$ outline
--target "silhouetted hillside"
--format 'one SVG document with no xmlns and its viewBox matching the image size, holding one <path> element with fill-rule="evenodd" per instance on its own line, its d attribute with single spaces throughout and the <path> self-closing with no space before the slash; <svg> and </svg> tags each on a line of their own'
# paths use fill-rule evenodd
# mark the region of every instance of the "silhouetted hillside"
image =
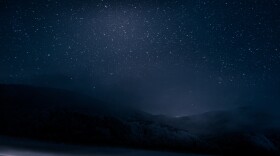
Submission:
<svg viewBox="0 0 280 156">
<path fill-rule="evenodd" d="M 177 118 L 152 115 L 144 112 L 127 109 L 118 108 L 111 104 L 107 104 L 87 96 L 63 90 L 17 85 L 0 85 L 0 135 L 4 136 L 37 140 L 50 142 L 83 145 L 116 146 L 151 149 L 161 149 L 175 151 L 234 155 L 248 153 L 253 154 L 258 153 L 275 155 L 278 153 L 280 136 L 279 130 L 274 122 L 267 122 L 273 120 L 274 116 L 247 109 L 241 109 L 230 111 L 211 112 L 199 115 Z"/>
</svg>

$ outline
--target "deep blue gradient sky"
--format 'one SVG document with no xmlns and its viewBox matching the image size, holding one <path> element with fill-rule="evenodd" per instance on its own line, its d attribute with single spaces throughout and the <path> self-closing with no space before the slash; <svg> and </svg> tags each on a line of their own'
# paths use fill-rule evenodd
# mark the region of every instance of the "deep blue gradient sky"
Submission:
<svg viewBox="0 0 280 156">
<path fill-rule="evenodd" d="M 116 105 L 121 104 L 135 106 L 150 112 L 173 115 L 194 114 L 212 110 L 233 108 L 243 106 L 264 106 L 276 108 L 279 103 L 280 87 L 280 4 L 278 0 L 265 1 L 261 0 L 236 1 L 218 0 L 109 0 L 48 0 L 44 1 L 30 0 L 0 0 L 0 7 L 0 52 L 0 83 L 11 83 L 62 88 L 73 90 L 91 95 L 102 100 L 106 100 Z"/>
</svg>

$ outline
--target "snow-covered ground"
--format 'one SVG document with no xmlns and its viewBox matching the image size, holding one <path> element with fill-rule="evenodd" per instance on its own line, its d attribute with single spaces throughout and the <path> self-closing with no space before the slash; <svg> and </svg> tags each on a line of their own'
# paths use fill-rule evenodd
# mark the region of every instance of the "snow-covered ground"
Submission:
<svg viewBox="0 0 280 156">
<path fill-rule="evenodd" d="M 64 153 L 60 151 L 61 152 L 48 152 L 38 151 L 34 151 L 19 149 L 14 149 L 10 148 L 8 149 L 0 149 L 0 156 L 198 156 L 195 154 L 184 154 L 180 153 L 160 152 L 156 151 L 136 150 L 130 149 L 110 148 L 95 148 L 84 150 L 86 151 L 81 150 L 77 150 L 70 152 L 69 151 Z"/>
<path fill-rule="evenodd" d="M 18 139 L 0 136 L 0 156 L 199 156 L 195 154 L 175 153 L 163 151 L 156 151 L 142 150 L 125 148 L 103 147 L 81 146 L 74 145 L 56 144 L 37 141 L 22 139 Z"/>
</svg>

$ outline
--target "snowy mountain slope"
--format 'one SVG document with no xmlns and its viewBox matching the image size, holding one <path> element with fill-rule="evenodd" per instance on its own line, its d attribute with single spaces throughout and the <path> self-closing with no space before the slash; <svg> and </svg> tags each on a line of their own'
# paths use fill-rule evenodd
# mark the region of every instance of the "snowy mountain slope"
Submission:
<svg viewBox="0 0 280 156">
<path fill-rule="evenodd" d="M 222 154 L 226 155 L 247 154 L 256 154 L 275 155 L 279 154 L 280 134 L 279 126 L 275 120 L 275 116 L 264 112 L 245 108 L 228 111 L 222 111 L 210 112 L 198 115 L 177 118 L 160 115 L 153 115 L 143 112 L 130 109 L 115 109 L 114 105 L 105 103 L 84 95 L 62 90 L 18 85 L 0 85 L 0 135 L 4 136 L 37 140 L 48 142 L 94 146 L 108 146 L 138 148 L 158 150 L 165 150 L 181 152 L 191 152 L 211 154 Z"/>
</svg>

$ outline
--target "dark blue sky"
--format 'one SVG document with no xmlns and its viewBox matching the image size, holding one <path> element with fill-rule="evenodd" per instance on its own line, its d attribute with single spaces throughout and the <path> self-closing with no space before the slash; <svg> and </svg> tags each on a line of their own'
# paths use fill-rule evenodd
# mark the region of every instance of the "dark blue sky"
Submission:
<svg viewBox="0 0 280 156">
<path fill-rule="evenodd" d="M 138 107 L 153 113 L 160 113 L 173 115 L 192 114 L 219 109 L 226 109 L 249 105 L 256 106 L 266 106 L 274 108 L 279 104 L 280 84 L 280 38 L 280 12 L 278 0 L 265 1 L 261 0 L 236 1 L 216 0 L 159 0 L 155 1 L 139 0 L 54 0 L 41 1 L 29 0 L 0 0 L 0 17 L 1 22 L 0 31 L 0 83 L 16 83 L 70 89 L 92 95 L 100 99 L 109 101 L 115 104 L 125 104 Z"/>
</svg>

